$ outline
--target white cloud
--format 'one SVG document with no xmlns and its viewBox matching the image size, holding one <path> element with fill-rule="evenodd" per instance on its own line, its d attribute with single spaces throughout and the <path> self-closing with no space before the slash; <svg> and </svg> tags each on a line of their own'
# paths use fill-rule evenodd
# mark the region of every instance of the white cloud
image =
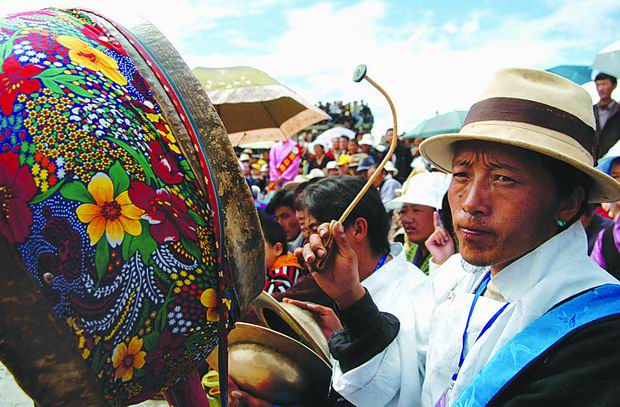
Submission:
<svg viewBox="0 0 620 407">
<path fill-rule="evenodd" d="M 281 37 L 269 44 L 270 53 L 258 55 L 216 53 L 209 55 L 186 54 L 190 65 L 213 66 L 250 65 L 266 71 L 312 101 L 340 99 L 344 100 L 363 99 L 369 101 L 377 119 L 374 133 L 378 134 L 391 125 L 391 117 L 386 103 L 381 96 L 367 85 L 353 84 L 350 79 L 354 67 L 360 62 L 368 65 L 370 75 L 392 95 L 400 117 L 400 130 L 409 130 L 421 120 L 435 113 L 468 108 L 492 71 L 505 66 L 519 66 L 544 68 L 563 63 L 587 63 L 591 61 L 573 61 L 563 59 L 577 48 L 592 46 L 607 37 L 612 39 L 618 22 L 608 17 L 612 11 L 620 9 L 620 4 L 610 0 L 591 0 L 579 2 L 554 1 L 551 14 L 536 19 L 523 15 L 495 15 L 486 10 L 473 10 L 460 21 L 449 21 L 439 25 L 436 14 L 426 13 L 423 20 L 393 29 L 385 20 L 389 4 L 377 1 L 364 1 L 351 6 L 337 7 L 328 2 L 289 11 L 287 29 Z"/>
<path fill-rule="evenodd" d="M 173 4 L 144 0 L 104 1 L 84 0 L 82 6 L 101 10 L 123 22 L 128 14 L 140 14 L 160 28 L 179 50 L 190 66 L 218 67 L 240 65 L 249 65 L 263 70 L 290 87 L 312 102 L 363 99 L 369 102 L 376 116 L 375 135 L 391 125 L 391 116 L 387 104 L 380 94 L 365 83 L 356 84 L 351 81 L 352 71 L 358 63 L 367 63 L 370 75 L 392 95 L 398 111 L 401 130 L 410 130 L 421 120 L 439 112 L 469 108 L 491 71 L 504 66 L 520 66 L 544 68 L 563 63 L 588 63 L 592 60 L 576 61 L 567 59 L 578 50 L 601 46 L 600 42 L 617 40 L 617 22 L 610 16 L 620 9 L 618 0 L 549 0 L 551 14 L 535 18 L 524 14 L 500 15 L 490 9 L 473 9 L 459 20 L 443 21 L 438 13 L 423 10 L 417 13 L 417 20 L 395 26 L 390 25 L 389 13 L 398 12 L 389 1 L 368 0 L 345 6 L 338 6 L 331 2 L 321 2 L 308 7 L 293 7 L 284 0 L 267 0 L 248 2 L 175 0 Z M 221 28 L 220 22 L 227 18 L 251 15 L 269 18 L 274 5 L 285 10 L 286 24 L 282 35 L 267 40 L 248 38 L 243 27 Z M 30 0 L 24 3 L 0 5 L 0 15 L 8 9 L 39 8 L 51 5 L 67 6 L 70 2 Z M 222 42 L 222 48 L 207 55 L 201 54 L 195 35 L 204 31 L 204 41 Z M 245 49 L 235 53 L 223 47 L 231 45 Z"/>
</svg>

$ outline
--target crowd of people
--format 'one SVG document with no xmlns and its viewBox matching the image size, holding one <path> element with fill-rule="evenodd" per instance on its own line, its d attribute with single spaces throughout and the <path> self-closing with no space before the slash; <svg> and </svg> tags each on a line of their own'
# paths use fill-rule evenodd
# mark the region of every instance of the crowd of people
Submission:
<svg viewBox="0 0 620 407">
<path fill-rule="evenodd" d="M 540 71 L 510 69 L 497 72 L 482 99 L 472 107 L 460 135 L 442 135 L 408 144 L 399 140 L 398 148 L 374 184 L 343 224 L 328 225 L 342 214 L 375 170 L 394 134 L 390 128 L 378 144 L 367 134 L 333 139 L 331 145 L 312 144 L 305 150 L 293 141 L 282 142 L 266 157 L 245 150 L 240 160 L 254 192 L 266 240 L 266 290 L 279 300 L 287 298 L 314 314 L 328 340 L 333 366 L 330 392 L 324 389 L 332 405 L 378 406 L 517 405 L 615 405 L 620 399 L 616 384 L 620 359 L 615 349 L 620 329 L 620 221 L 620 154 L 612 147 L 620 136 L 612 127 L 620 123 L 619 105 L 610 97 L 617 79 L 603 73 L 595 78 L 601 99 L 592 110 L 587 93 L 571 83 Z M 228 401 L 255 406 L 272 405 L 232 386 Z M 318 260 L 328 256 L 327 267 L 319 273 L 315 268 Z M 332 233 L 336 246 L 324 247 L 325 238 Z M 512 97 L 517 89 L 528 94 L 529 100 Z M 540 104 L 548 105 L 546 116 L 538 114 Z M 562 92 L 568 99 L 559 101 L 554 92 Z M 265 176 L 259 184 L 253 175 Z"/>
<path fill-rule="evenodd" d="M 319 102 L 317 107 L 322 110 L 330 116 L 330 120 L 321 124 L 326 124 L 330 127 L 337 125 L 341 125 L 355 130 L 359 132 L 368 132 L 372 129 L 374 122 L 374 118 L 371 110 L 368 105 L 362 101 L 361 102 L 355 101 L 349 103 L 345 103 L 341 101 L 334 101 L 325 103 Z"/>
</svg>

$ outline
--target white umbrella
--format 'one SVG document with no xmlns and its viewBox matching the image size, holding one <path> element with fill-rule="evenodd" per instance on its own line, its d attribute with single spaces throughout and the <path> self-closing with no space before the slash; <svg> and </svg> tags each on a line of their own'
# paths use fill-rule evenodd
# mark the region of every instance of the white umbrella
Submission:
<svg viewBox="0 0 620 407">
<path fill-rule="evenodd" d="M 350 139 L 354 138 L 356 134 L 355 132 L 347 128 L 343 127 L 334 127 L 323 132 L 314 140 L 313 144 L 321 144 L 326 148 L 330 148 L 331 144 L 331 140 L 336 137 L 345 136 Z"/>
<path fill-rule="evenodd" d="M 620 77 L 620 41 L 617 41 L 602 49 L 596 57 L 593 65 L 593 69 L 618 77 Z"/>
</svg>

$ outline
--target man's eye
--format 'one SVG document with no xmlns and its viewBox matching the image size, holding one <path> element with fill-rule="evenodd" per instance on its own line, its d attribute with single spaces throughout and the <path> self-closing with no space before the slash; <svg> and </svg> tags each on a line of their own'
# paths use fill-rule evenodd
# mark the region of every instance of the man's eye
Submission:
<svg viewBox="0 0 620 407">
<path fill-rule="evenodd" d="M 462 179 L 467 177 L 467 173 L 465 172 L 457 172 L 453 173 L 453 178 L 457 178 Z"/>
<path fill-rule="evenodd" d="M 495 181 L 497 181 L 505 183 L 512 183 L 516 182 L 515 180 L 507 176 L 503 175 L 496 175 L 494 178 Z"/>
</svg>

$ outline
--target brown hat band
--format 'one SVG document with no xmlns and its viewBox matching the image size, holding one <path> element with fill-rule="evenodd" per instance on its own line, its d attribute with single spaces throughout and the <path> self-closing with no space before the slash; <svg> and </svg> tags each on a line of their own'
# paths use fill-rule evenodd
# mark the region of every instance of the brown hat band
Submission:
<svg viewBox="0 0 620 407">
<path fill-rule="evenodd" d="M 480 101 L 472 106 L 464 122 L 464 126 L 470 123 L 488 121 L 503 121 L 520 122 L 538 126 L 562 133 L 570 137 L 576 141 L 596 158 L 597 142 L 594 129 L 575 116 L 567 112 L 549 105 L 525 99 L 501 97 L 495 97 Z"/>
</svg>

